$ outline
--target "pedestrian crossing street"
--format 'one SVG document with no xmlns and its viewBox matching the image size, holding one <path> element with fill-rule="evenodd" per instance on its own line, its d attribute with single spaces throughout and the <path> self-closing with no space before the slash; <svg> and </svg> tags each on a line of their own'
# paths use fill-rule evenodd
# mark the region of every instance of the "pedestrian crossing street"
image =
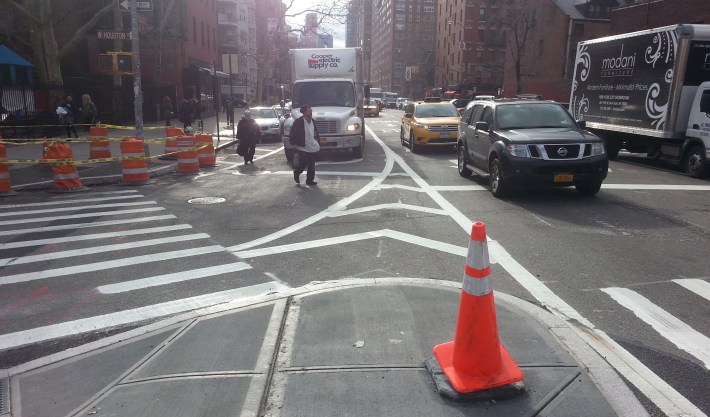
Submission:
<svg viewBox="0 0 710 417">
<path fill-rule="evenodd" d="M 253 271 L 251 265 L 228 249 L 214 243 L 208 234 L 199 232 L 135 190 L 121 190 L 80 195 L 62 195 L 53 200 L 35 203 L 0 205 L 0 295 L 0 350 L 50 338 L 66 336 L 91 329 L 115 326 L 201 308 L 242 297 L 257 296 L 287 288 L 285 285 Z M 710 339 L 670 313 L 663 305 L 663 301 L 642 292 L 625 288 L 601 288 L 630 317 L 635 317 L 680 349 L 693 356 L 710 369 Z M 706 279 L 690 278 L 673 280 L 684 292 L 710 300 L 710 284 Z M 105 306 L 103 311 L 91 304 Z"/>
</svg>

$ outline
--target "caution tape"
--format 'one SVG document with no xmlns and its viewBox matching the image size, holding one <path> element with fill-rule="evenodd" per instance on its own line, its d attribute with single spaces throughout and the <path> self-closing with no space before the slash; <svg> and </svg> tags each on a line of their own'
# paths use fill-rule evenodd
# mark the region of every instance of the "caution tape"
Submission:
<svg viewBox="0 0 710 417">
<path fill-rule="evenodd" d="M 203 144 L 194 147 L 177 151 L 164 153 L 163 154 L 148 156 L 134 156 L 120 157 L 100 158 L 84 160 L 60 159 L 45 159 L 31 160 L 33 159 L 21 160 L 17 159 L 13 160 L 0 160 L 0 164 L 48 164 L 60 166 L 67 165 L 82 165 L 105 162 L 114 162 L 126 160 L 148 160 L 165 156 L 172 155 L 187 151 L 194 151 L 214 145 L 208 144 Z"/>
<path fill-rule="evenodd" d="M 130 136 L 126 136 L 118 138 L 104 137 L 80 138 L 53 139 L 43 138 L 30 138 L 10 140 L 11 141 L 0 139 L 0 144 L 13 145 L 33 145 L 45 143 L 63 142 L 86 143 L 100 141 L 120 142 L 126 139 L 133 139 L 136 137 Z M 142 139 L 143 142 L 149 144 L 164 144 L 169 139 L 176 139 L 180 136 L 168 136 L 168 137 L 156 139 Z M 26 142 L 18 142 L 18 140 L 24 141 Z"/>
</svg>

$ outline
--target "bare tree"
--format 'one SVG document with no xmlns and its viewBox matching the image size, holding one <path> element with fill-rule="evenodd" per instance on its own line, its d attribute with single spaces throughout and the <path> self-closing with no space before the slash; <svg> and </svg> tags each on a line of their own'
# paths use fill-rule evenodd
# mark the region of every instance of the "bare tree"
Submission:
<svg viewBox="0 0 710 417">
<path fill-rule="evenodd" d="M 55 38 L 54 29 L 55 25 L 65 18 L 70 13 L 76 8 L 59 8 L 56 0 L 5 0 L 17 10 L 26 20 L 26 26 L 29 31 L 29 44 L 34 56 L 34 62 L 40 81 L 48 83 L 63 84 L 60 62 L 65 56 L 78 46 L 87 32 L 96 26 L 100 19 L 118 6 L 119 0 L 105 0 L 98 2 L 92 0 L 91 4 L 99 3 L 95 12 L 91 18 L 76 30 L 66 43 L 60 48 Z"/>
<path fill-rule="evenodd" d="M 516 93 L 519 94 L 523 92 L 523 63 L 526 53 L 530 52 L 529 44 L 531 41 L 534 30 L 537 23 L 536 20 L 538 8 L 534 1 L 532 2 L 525 0 L 514 0 L 509 2 L 509 6 L 505 7 L 505 11 L 503 15 L 499 17 L 499 23 L 504 29 L 506 33 L 506 45 L 512 57 L 515 74 L 516 84 Z M 528 64 L 532 65 L 532 61 Z"/>
</svg>

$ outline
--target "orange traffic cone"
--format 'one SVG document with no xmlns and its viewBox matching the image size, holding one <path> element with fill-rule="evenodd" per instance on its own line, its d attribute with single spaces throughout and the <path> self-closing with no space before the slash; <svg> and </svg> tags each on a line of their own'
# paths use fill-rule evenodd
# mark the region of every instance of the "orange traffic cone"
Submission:
<svg viewBox="0 0 710 417">
<path fill-rule="evenodd" d="M 159 159 L 166 160 L 173 160 L 177 159 L 177 137 L 184 135 L 183 129 L 175 127 L 170 126 L 165 128 L 166 140 L 165 146 L 164 155 L 159 157 Z"/>
<path fill-rule="evenodd" d="M 145 152 L 145 146 L 143 140 L 132 137 L 121 140 L 120 147 L 123 159 L 121 164 L 122 168 L 122 185 L 144 185 L 155 182 L 150 179 L 144 152 Z"/>
<path fill-rule="evenodd" d="M 195 146 L 199 147 L 197 151 L 198 155 L 198 163 L 200 167 L 213 167 L 217 166 L 216 161 L 213 138 L 211 134 L 200 133 L 195 136 Z"/>
<path fill-rule="evenodd" d="M 195 137 L 186 135 L 177 137 L 177 145 L 178 149 L 177 158 L 177 175 L 195 175 L 199 174 L 199 169 L 198 154 L 195 148 Z"/>
<path fill-rule="evenodd" d="M 458 394 L 472 393 L 510 385 L 519 382 L 523 379 L 523 373 L 500 342 L 498 332 L 490 268 L 485 226 L 483 222 L 475 222 L 472 227 L 471 240 L 469 245 L 454 341 L 438 345 L 433 349 L 436 359 L 448 381 Z M 521 387 L 516 387 L 512 390 L 521 392 Z"/>
<path fill-rule="evenodd" d="M 0 142 L 0 197 L 5 196 L 11 196 L 19 194 L 12 189 L 10 179 L 9 167 L 6 162 L 7 158 L 6 148 L 4 144 Z"/>
</svg>

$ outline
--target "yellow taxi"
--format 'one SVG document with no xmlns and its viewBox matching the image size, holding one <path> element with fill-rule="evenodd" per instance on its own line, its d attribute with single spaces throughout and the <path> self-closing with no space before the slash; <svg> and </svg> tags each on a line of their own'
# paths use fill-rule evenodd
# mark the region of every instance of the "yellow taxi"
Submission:
<svg viewBox="0 0 710 417">
<path fill-rule="evenodd" d="M 369 99 L 365 104 L 364 109 L 364 113 L 365 117 L 379 117 L 380 111 L 379 106 L 376 100 L 374 99 Z"/>
<path fill-rule="evenodd" d="M 402 146 L 406 146 L 413 151 L 425 146 L 456 146 L 458 135 L 458 125 L 460 121 L 460 116 L 455 106 L 449 102 L 443 102 L 436 98 L 428 98 L 423 101 L 411 102 L 406 105 L 404 111 L 405 113 L 401 120 L 400 138 Z"/>
</svg>

